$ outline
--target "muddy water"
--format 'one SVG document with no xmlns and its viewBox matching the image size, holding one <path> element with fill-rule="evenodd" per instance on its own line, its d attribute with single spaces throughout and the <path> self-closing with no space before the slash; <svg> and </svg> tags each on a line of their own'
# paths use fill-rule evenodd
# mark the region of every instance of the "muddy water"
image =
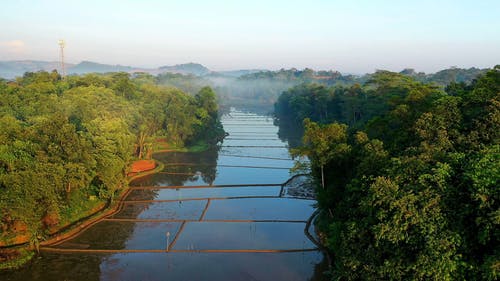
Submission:
<svg viewBox="0 0 500 281">
<path fill-rule="evenodd" d="M 290 178 L 289 169 L 293 164 L 287 149 L 287 143 L 280 141 L 277 135 L 278 129 L 269 117 L 233 110 L 223 117 L 224 128 L 229 133 L 220 150 L 200 153 L 170 153 L 155 156 L 166 164 L 163 172 L 133 182 L 131 191 L 123 203 L 120 212 L 101 221 L 71 240 L 52 246 L 57 252 L 43 251 L 32 263 L 15 272 L 0 273 L 0 280 L 323 280 L 324 260 L 322 254 L 304 233 L 305 223 L 314 211 L 314 200 L 279 196 L 283 193 L 280 185 Z"/>
</svg>

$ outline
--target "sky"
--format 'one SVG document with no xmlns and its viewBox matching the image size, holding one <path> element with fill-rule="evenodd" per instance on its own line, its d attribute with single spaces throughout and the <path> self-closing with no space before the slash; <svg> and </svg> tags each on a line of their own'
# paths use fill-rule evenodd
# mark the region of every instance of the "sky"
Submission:
<svg viewBox="0 0 500 281">
<path fill-rule="evenodd" d="M 396 71 L 409 68 L 429 73 L 453 66 L 460 67 L 492 67 L 500 62 L 500 1 L 496 0 L 357 0 L 320 0 L 298 1 L 291 0 L 209 1 L 187 0 L 178 1 L 154 0 L 37 0 L 19 0 L 15 1 L 2 1 L 0 12 L 0 60 L 58 60 L 59 52 L 58 39 L 66 40 L 65 56 L 67 62 L 76 63 L 85 60 L 103 63 L 155 68 L 161 66 L 192 62 L 201 63 L 212 70 L 306 68 L 340 71 L 344 73 L 365 73 L 380 69 Z"/>
</svg>

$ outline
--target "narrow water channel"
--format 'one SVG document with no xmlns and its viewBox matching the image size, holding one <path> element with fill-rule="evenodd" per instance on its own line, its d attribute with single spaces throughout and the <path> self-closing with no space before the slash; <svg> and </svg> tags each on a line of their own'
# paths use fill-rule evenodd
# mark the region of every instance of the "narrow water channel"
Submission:
<svg viewBox="0 0 500 281">
<path fill-rule="evenodd" d="M 278 138 L 278 130 L 270 117 L 234 110 L 222 117 L 224 128 L 229 134 L 219 150 L 200 153 L 167 153 L 154 156 L 166 164 L 163 172 L 131 182 L 132 187 L 119 212 L 90 227 L 74 238 L 54 246 L 44 251 L 30 264 L 19 270 L 0 274 L 0 280 L 323 280 L 324 256 L 304 233 L 306 222 L 314 211 L 314 200 L 304 198 L 284 197 L 281 185 L 290 178 L 289 169 L 293 164 L 287 148 L 287 144 Z"/>
</svg>

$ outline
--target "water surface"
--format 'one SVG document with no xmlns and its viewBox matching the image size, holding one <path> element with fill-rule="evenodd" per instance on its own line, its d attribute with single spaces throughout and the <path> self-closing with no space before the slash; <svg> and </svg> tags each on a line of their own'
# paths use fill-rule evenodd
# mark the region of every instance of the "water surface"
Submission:
<svg viewBox="0 0 500 281">
<path fill-rule="evenodd" d="M 323 255 L 304 233 L 306 222 L 314 211 L 315 201 L 298 198 L 283 197 L 281 184 L 290 178 L 289 168 L 294 165 L 288 150 L 288 144 L 277 137 L 278 130 L 270 117 L 233 110 L 222 118 L 224 128 L 229 134 L 219 149 L 198 153 L 165 153 L 154 156 L 166 166 L 161 173 L 139 179 L 131 183 L 132 189 L 123 203 L 119 212 L 83 231 L 80 235 L 44 251 L 29 264 L 19 270 L 0 273 L 0 280 L 323 280 L 325 267 Z"/>
</svg>

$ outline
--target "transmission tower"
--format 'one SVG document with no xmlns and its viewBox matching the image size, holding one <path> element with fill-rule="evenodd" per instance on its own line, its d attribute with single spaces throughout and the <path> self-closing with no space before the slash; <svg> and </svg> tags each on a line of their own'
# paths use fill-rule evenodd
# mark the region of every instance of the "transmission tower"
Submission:
<svg viewBox="0 0 500 281">
<path fill-rule="evenodd" d="M 60 47 L 60 55 L 61 65 L 62 77 L 64 78 L 66 75 L 65 69 L 64 56 L 65 41 L 63 40 L 59 40 L 58 43 Z"/>
</svg>

